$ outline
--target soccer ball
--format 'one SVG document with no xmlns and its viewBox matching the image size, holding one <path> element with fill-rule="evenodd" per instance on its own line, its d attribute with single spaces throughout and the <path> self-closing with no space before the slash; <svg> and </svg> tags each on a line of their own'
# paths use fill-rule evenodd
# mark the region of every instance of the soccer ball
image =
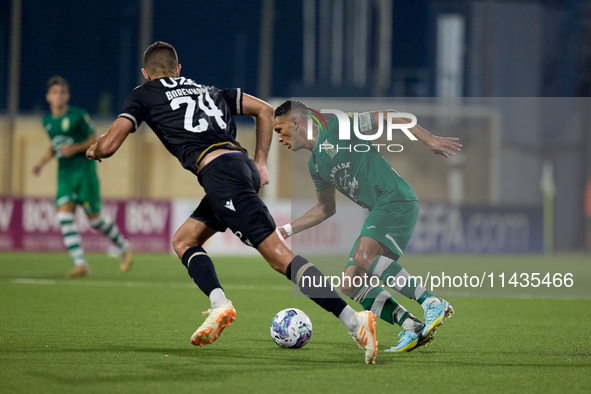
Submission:
<svg viewBox="0 0 591 394">
<path fill-rule="evenodd" d="M 271 336 L 276 344 L 282 348 L 288 348 L 297 349 L 302 347 L 307 344 L 312 334 L 312 324 L 308 316 L 301 310 L 293 308 L 289 308 L 278 312 L 271 323 L 270 330 Z"/>
</svg>

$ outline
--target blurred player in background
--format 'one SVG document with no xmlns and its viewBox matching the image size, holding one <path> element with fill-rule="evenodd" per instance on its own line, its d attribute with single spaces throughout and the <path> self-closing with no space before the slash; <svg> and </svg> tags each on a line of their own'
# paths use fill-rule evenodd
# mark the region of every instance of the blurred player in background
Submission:
<svg viewBox="0 0 591 394">
<path fill-rule="evenodd" d="M 321 272 L 304 258 L 293 254 L 279 235 L 269 211 L 257 193 L 262 186 L 268 183 L 266 164 L 270 144 L 273 137 L 273 108 L 266 103 L 237 89 L 220 90 L 214 87 L 201 85 L 180 75 L 181 68 L 175 49 L 169 44 L 157 41 L 145 51 L 143 73 L 148 82 L 138 87 L 128 96 L 122 112 L 106 134 L 87 150 L 87 157 L 96 160 L 112 156 L 131 132 L 135 132 L 140 124 L 145 121 L 159 138 L 171 154 L 175 155 L 184 168 L 196 175 L 206 194 L 190 218 L 178 229 L 173 238 L 173 247 L 196 285 L 210 298 L 211 306 L 208 317 L 192 336 L 191 342 L 199 347 L 214 342 L 223 329 L 234 321 L 236 313 L 231 301 L 227 299 L 216 274 L 214 264 L 202 246 L 217 231 L 223 232 L 228 228 L 246 244 L 257 249 L 272 267 L 298 285 L 303 292 L 321 307 L 337 316 L 349 330 L 353 338 L 365 351 L 365 362 L 372 364 L 377 352 L 374 314 L 370 312 L 355 312 L 326 282 L 324 287 L 316 288 L 300 280 L 303 275 L 313 279 L 313 283 L 322 283 L 324 278 Z M 256 144 L 253 162 L 236 140 L 235 114 L 255 116 L 256 126 Z"/>
<path fill-rule="evenodd" d="M 454 311 L 447 301 L 439 299 L 415 281 L 397 261 L 404 252 L 413 232 L 419 211 L 418 199 L 410 186 L 371 144 L 372 141 L 361 140 L 352 132 L 351 140 L 340 142 L 339 137 L 339 122 L 336 116 L 320 126 L 314 125 L 313 138 L 307 138 L 308 118 L 312 110 L 297 100 L 287 100 L 275 110 L 274 128 L 281 143 L 294 151 L 304 148 L 313 152 L 308 164 L 309 171 L 314 182 L 318 201 L 317 205 L 301 217 L 279 229 L 285 238 L 319 224 L 333 215 L 336 211 L 335 189 L 362 207 L 371 211 L 363 226 L 361 233 L 351 251 L 344 273 L 345 280 L 341 287 L 342 292 L 390 324 L 399 324 L 402 328 L 399 343 L 385 351 L 408 352 L 431 341 L 438 326 Z M 381 287 L 371 287 L 364 284 L 356 288 L 351 278 L 365 276 L 377 276 L 388 286 L 405 296 L 415 300 L 425 309 L 425 323 L 421 322 L 396 301 Z M 418 126 L 409 129 L 415 136 L 435 153 L 448 157 L 461 147 L 456 138 L 444 138 L 435 136 Z M 378 112 L 359 113 L 359 130 L 366 133 L 377 127 Z M 351 151 L 351 145 L 367 145 L 360 151 Z M 350 125 L 353 132 L 353 116 L 349 115 Z"/>
<path fill-rule="evenodd" d="M 90 271 L 85 259 L 80 237 L 74 219 L 75 208 L 79 204 L 83 206 L 93 228 L 105 235 L 120 249 L 122 260 L 120 267 L 122 272 L 128 272 L 132 263 L 132 245 L 124 239 L 116 225 L 106 216 L 101 214 L 101 199 L 95 163 L 86 159 L 85 152 L 96 140 L 94 124 L 85 110 L 68 105 L 70 99 L 69 86 L 66 80 L 58 75 L 49 79 L 46 98 L 51 110 L 43 119 L 43 124 L 51 140 L 49 148 L 32 170 L 35 175 L 39 175 L 43 167 L 55 156 L 58 160 L 58 180 L 56 200 L 57 216 L 65 245 L 74 261 L 75 267 L 67 274 L 67 278 L 74 278 L 88 275 Z"/>
</svg>

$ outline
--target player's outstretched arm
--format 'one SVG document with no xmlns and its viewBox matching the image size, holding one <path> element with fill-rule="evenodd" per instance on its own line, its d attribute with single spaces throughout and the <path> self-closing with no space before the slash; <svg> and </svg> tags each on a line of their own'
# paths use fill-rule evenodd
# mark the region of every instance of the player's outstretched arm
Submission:
<svg viewBox="0 0 591 394">
<path fill-rule="evenodd" d="M 302 231 L 319 224 L 332 216 L 336 213 L 336 203 L 335 188 L 331 186 L 330 188 L 316 193 L 317 195 L 318 203 L 311 209 L 299 218 L 290 223 L 291 224 L 279 228 L 279 230 L 284 239 L 285 239 L 294 234 Z M 287 226 L 288 229 L 284 228 Z"/>
<path fill-rule="evenodd" d="M 269 178 L 266 166 L 268 154 L 273 136 L 273 122 L 274 110 L 272 106 L 262 100 L 247 94 L 243 94 L 243 115 L 250 115 L 255 117 L 256 137 L 256 144 L 254 157 L 254 161 L 260 174 L 261 182 L 261 187 L 269 183 Z"/>
<path fill-rule="evenodd" d="M 48 149 L 43 155 L 40 159 L 38 163 L 33 167 L 32 172 L 35 176 L 40 174 L 43 167 L 55 156 L 55 152 L 52 145 L 51 146 L 50 144 Z"/>
<path fill-rule="evenodd" d="M 459 143 L 459 138 L 449 137 L 443 137 L 435 136 L 420 126 L 416 125 L 408 130 L 420 141 L 428 147 L 433 153 L 442 155 L 447 158 L 456 154 L 454 151 L 461 151 L 462 144 Z M 384 122 L 387 123 L 387 117 L 386 113 L 391 112 L 399 112 L 394 110 L 382 111 L 372 112 L 374 119 L 379 119 L 379 112 L 384 112 Z M 402 124 L 403 123 L 411 123 L 410 119 L 402 118 L 396 118 L 396 123 Z M 387 127 L 385 123 L 383 127 Z"/>
<path fill-rule="evenodd" d="M 79 153 L 86 152 L 90 146 L 97 142 L 96 136 L 93 132 L 86 140 L 79 143 L 68 145 L 64 145 L 59 148 L 62 157 L 70 157 Z"/>
<path fill-rule="evenodd" d="M 107 133 L 101 136 L 97 143 L 93 144 L 87 151 L 86 155 L 88 159 L 96 160 L 100 162 L 102 158 L 107 158 L 111 156 L 115 153 L 132 130 L 134 125 L 132 123 L 128 118 L 121 117 L 113 122 Z"/>
</svg>

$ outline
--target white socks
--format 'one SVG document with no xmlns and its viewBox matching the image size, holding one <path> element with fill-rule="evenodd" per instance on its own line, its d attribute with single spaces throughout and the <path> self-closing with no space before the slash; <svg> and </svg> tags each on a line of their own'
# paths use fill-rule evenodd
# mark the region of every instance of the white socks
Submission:
<svg viewBox="0 0 591 394">
<path fill-rule="evenodd" d="M 211 292 L 209 296 L 211 303 L 211 308 L 214 309 L 222 306 L 227 300 L 224 291 L 220 288 L 216 288 Z"/>
<path fill-rule="evenodd" d="M 338 318 L 342 321 L 344 325 L 348 328 L 349 332 L 354 332 L 357 327 L 359 323 L 359 322 L 355 316 L 354 317 L 355 310 L 350 307 L 351 306 L 346 306 L 341 313 Z"/>
</svg>

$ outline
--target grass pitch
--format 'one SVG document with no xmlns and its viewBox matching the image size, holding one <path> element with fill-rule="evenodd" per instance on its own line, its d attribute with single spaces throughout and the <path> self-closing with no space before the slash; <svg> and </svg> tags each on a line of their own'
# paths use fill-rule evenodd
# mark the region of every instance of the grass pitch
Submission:
<svg viewBox="0 0 591 394">
<path fill-rule="evenodd" d="M 588 392 L 591 384 L 591 341 L 588 328 L 591 321 L 591 299 L 579 298 L 462 298 L 449 291 L 442 291 L 457 313 L 442 326 L 429 346 L 404 354 L 379 353 L 376 365 L 364 365 L 362 353 L 351 340 L 338 320 L 306 299 L 292 298 L 289 282 L 271 269 L 261 258 L 214 258 L 221 283 L 237 309 L 237 319 L 214 344 L 200 348 L 190 345 L 190 336 L 203 320 L 200 312 L 209 308 L 208 299 L 194 286 L 178 259 L 167 255 L 137 255 L 133 270 L 125 275 L 118 272 L 118 261 L 101 255 L 87 256 L 93 272 L 92 277 L 67 281 L 62 276 L 72 265 L 66 254 L 22 254 L 0 254 L 0 392 L 77 392 L 180 392 L 327 392 L 387 393 L 416 392 Z M 314 330 L 310 344 L 299 350 L 279 349 L 270 338 L 269 325 L 275 313 L 287 307 L 303 309 L 312 319 Z M 400 262 L 411 271 L 414 263 L 424 269 L 436 259 L 440 272 L 446 261 L 491 265 L 499 257 L 465 256 L 460 257 L 410 256 Z M 381 350 L 395 344 L 399 329 L 379 320 L 377 330 Z M 551 267 L 558 261 L 590 265 L 589 257 L 575 256 L 547 259 L 538 256 L 529 258 Z M 414 314 L 422 317 L 422 309 L 414 302 L 397 298 Z M 513 267 L 526 257 L 503 256 L 506 267 Z"/>
</svg>

